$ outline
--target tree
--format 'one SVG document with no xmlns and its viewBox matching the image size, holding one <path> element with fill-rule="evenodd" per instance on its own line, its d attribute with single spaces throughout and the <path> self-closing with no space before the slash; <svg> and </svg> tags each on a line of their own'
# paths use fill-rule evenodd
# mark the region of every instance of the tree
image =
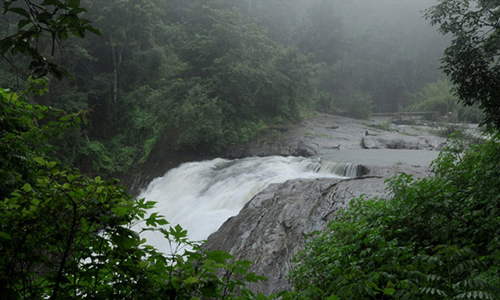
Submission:
<svg viewBox="0 0 500 300">
<path fill-rule="evenodd" d="M 51 56 L 53 56 L 57 45 L 64 40 L 68 39 L 69 35 L 83 38 L 88 31 L 99 34 L 99 30 L 93 27 L 88 20 L 79 16 L 86 11 L 79 1 L 72 1 L 46 0 L 41 3 L 37 3 L 27 0 L 3 0 L 3 15 L 10 14 L 18 17 L 16 26 L 13 33 L 9 34 L 0 40 L 0 54 L 12 64 L 12 60 L 7 57 L 8 52 L 13 55 L 20 53 L 31 59 L 30 68 L 36 77 L 43 77 L 49 73 L 60 79 L 64 76 L 69 76 L 69 73 L 56 63 L 46 58 L 42 49 L 43 47 L 47 47 Z M 44 44 L 47 42 L 44 38 L 48 38 L 48 44 Z"/>
<path fill-rule="evenodd" d="M 297 43 L 298 48 L 304 53 L 308 53 L 313 55 L 313 60 L 317 62 L 323 62 L 332 65 L 338 60 L 342 49 L 342 44 L 347 44 L 345 39 L 342 35 L 342 19 L 337 11 L 333 1 L 329 0 L 323 0 L 311 4 L 302 25 L 296 34 Z"/>
<path fill-rule="evenodd" d="M 437 25 L 442 34 L 450 34 L 453 38 L 451 45 L 446 49 L 442 63 L 442 68 L 445 74 L 449 75 L 451 82 L 456 86 L 455 90 L 461 102 L 468 106 L 478 103 L 480 108 L 485 112 L 484 124 L 500 129 L 500 104 L 499 100 L 500 88 L 500 3 L 495 0 L 480 0 L 474 1 L 452 0 L 443 0 L 437 5 L 427 10 L 425 15 L 432 25 Z"/>
</svg>

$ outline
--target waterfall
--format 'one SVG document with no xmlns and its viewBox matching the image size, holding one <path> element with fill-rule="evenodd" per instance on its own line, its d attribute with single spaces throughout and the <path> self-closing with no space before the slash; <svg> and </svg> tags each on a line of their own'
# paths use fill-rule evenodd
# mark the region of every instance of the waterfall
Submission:
<svg viewBox="0 0 500 300">
<path fill-rule="evenodd" d="M 307 169 L 316 173 L 322 174 L 327 173 L 331 174 L 335 174 L 342 177 L 348 177 L 350 178 L 359 176 L 362 172 L 363 166 L 357 164 L 347 163 L 339 163 L 321 160 L 317 162 L 313 162 L 308 165 Z"/>
<path fill-rule="evenodd" d="M 183 228 L 188 230 L 189 238 L 194 241 L 206 239 L 210 234 L 214 232 L 229 218 L 236 215 L 249 200 L 272 183 L 281 183 L 291 179 L 336 178 L 356 177 L 358 165 L 345 163 L 341 164 L 321 160 L 321 158 L 312 158 L 272 156 L 270 157 L 252 157 L 238 160 L 216 159 L 208 161 L 186 163 L 169 171 L 163 176 L 152 181 L 139 197 L 152 201 L 157 201 L 156 208 L 173 226 L 180 224 Z M 152 233 L 147 233 L 143 235 L 150 244 L 165 252 L 169 251 L 168 244 L 162 237 Z"/>
</svg>

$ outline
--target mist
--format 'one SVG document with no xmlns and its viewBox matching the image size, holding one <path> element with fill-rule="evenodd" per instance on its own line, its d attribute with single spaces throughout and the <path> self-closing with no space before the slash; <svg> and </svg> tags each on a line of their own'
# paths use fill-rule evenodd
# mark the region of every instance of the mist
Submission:
<svg viewBox="0 0 500 300">
<path fill-rule="evenodd" d="M 441 57 L 450 40 L 440 35 L 423 17 L 423 11 L 436 1 L 355 0 L 351 1 L 329 0 L 292 0 L 162 1 L 154 0 L 138 6 L 129 1 L 104 3 L 87 0 L 87 17 L 101 32 L 101 36 L 90 35 L 83 40 L 69 39 L 64 46 L 65 51 L 55 51 L 52 58 L 76 78 L 72 83 L 52 80 L 49 87 L 51 91 L 36 101 L 70 112 L 89 109 L 89 125 L 80 135 L 71 136 L 61 149 L 70 164 L 76 163 L 87 172 L 128 173 L 135 165 L 153 161 L 160 148 L 169 155 L 183 157 L 170 162 L 170 167 L 194 157 L 215 157 L 232 145 L 246 143 L 263 130 L 277 124 L 300 121 L 308 111 L 318 111 L 366 120 L 373 113 L 399 112 L 411 109 L 425 111 L 446 110 L 444 105 L 437 107 L 422 107 L 423 100 L 418 95 L 429 85 L 438 86 L 444 95 L 450 87 L 439 69 Z M 1 66 L 6 71 L 0 79 L 2 85 L 16 90 L 22 82 L 9 63 L 4 62 Z M 15 19 L 5 17 L 3 25 L 8 33 L 16 28 Z M 30 66 L 29 60 L 16 59 L 17 69 Z M 51 43 L 46 42 L 39 49 L 50 49 Z M 81 151 L 72 150 L 75 144 Z"/>
</svg>

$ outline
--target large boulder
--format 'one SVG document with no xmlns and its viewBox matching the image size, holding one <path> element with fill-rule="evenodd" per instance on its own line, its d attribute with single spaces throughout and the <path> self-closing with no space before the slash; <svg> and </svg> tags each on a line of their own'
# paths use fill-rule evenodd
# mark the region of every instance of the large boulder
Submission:
<svg viewBox="0 0 500 300">
<path fill-rule="evenodd" d="M 224 223 L 219 230 L 210 236 L 205 247 L 209 250 L 219 249 L 228 251 L 237 258 L 255 262 L 250 270 L 268 277 L 267 281 L 250 285 L 251 290 L 265 294 L 274 294 L 282 290 L 292 288 L 286 277 L 293 265 L 292 260 L 295 254 L 303 248 L 308 234 L 318 230 L 323 230 L 338 210 L 345 207 L 354 198 L 364 194 L 367 197 L 388 197 L 385 180 L 397 173 L 410 173 L 419 176 L 424 176 L 428 174 L 425 168 L 410 166 L 393 166 L 388 168 L 370 167 L 370 175 L 351 179 L 333 179 L 291 180 L 281 184 L 273 184 L 258 194 L 250 201 L 244 207 L 237 216 L 231 218 Z"/>
</svg>

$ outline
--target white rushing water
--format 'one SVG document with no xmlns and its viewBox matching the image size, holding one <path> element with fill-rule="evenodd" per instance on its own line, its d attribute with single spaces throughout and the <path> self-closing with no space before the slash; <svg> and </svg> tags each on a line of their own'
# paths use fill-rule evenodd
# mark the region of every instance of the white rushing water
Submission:
<svg viewBox="0 0 500 300">
<path fill-rule="evenodd" d="M 356 176 L 358 166 L 351 164 L 339 164 L 323 161 L 317 158 L 287 157 L 274 156 L 270 157 L 254 157 L 236 160 L 216 159 L 208 161 L 187 163 L 169 171 L 162 177 L 153 180 L 140 196 L 150 201 L 157 201 L 156 208 L 169 221 L 171 226 L 178 224 L 188 230 L 189 238 L 194 241 L 204 240 L 212 233 L 216 231 L 227 219 L 238 214 L 242 207 L 254 196 L 272 183 L 281 183 L 291 179 L 305 178 L 343 178 Z M 150 244 L 165 252 L 170 252 L 168 244 L 159 234 L 148 233 L 144 235 Z"/>
</svg>

